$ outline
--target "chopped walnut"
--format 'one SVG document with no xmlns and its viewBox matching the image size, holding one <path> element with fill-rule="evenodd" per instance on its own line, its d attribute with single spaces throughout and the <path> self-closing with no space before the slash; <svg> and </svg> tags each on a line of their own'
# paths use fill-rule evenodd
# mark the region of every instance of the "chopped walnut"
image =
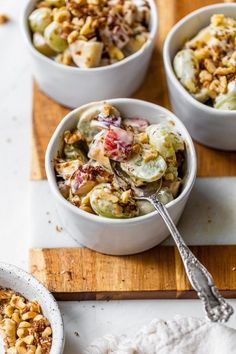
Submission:
<svg viewBox="0 0 236 354">
<path fill-rule="evenodd" d="M 65 143 L 69 144 L 73 144 L 81 140 L 82 140 L 82 136 L 80 132 L 77 130 L 72 133 L 70 133 L 72 132 L 68 130 L 64 132 L 64 139 Z"/>
<path fill-rule="evenodd" d="M 212 81 L 212 74 L 210 73 L 206 70 L 202 70 L 199 75 L 200 82 L 202 83 L 206 81 Z"/>
<path fill-rule="evenodd" d="M 212 74 L 216 71 L 216 68 L 214 62 L 210 59 L 205 59 L 204 62 L 204 64 L 208 72 Z"/>
<path fill-rule="evenodd" d="M 127 203 L 128 203 L 131 196 L 131 192 L 132 193 L 130 189 L 128 190 L 127 190 L 122 193 L 120 198 L 122 203 L 126 204 Z"/>
<path fill-rule="evenodd" d="M 143 154 L 143 158 L 145 162 L 147 162 L 151 160 L 156 159 L 158 155 L 158 151 L 156 150 L 148 150 L 150 151 L 145 151 Z"/>
<path fill-rule="evenodd" d="M 19 294 L 9 289 L 0 289 L 0 333 L 4 340 L 6 353 L 13 354 L 49 354 L 51 349 L 52 341 L 52 330 L 49 321 L 43 316 L 41 308 L 37 300 L 29 301 Z"/>
</svg>

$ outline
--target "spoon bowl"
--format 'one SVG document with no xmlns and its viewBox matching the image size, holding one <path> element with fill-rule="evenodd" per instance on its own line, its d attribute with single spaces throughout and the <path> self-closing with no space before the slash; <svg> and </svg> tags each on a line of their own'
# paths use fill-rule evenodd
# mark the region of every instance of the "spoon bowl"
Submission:
<svg viewBox="0 0 236 354">
<path fill-rule="evenodd" d="M 158 193 L 162 186 L 162 178 L 156 181 L 149 183 L 144 184 L 142 187 L 137 187 L 131 179 L 126 173 L 126 172 L 122 170 L 119 163 L 113 160 L 110 160 L 110 165 L 118 184 L 120 188 L 125 190 L 130 189 L 132 189 L 134 193 L 134 198 L 137 199 L 145 199 L 150 196 L 154 194 Z"/>
</svg>

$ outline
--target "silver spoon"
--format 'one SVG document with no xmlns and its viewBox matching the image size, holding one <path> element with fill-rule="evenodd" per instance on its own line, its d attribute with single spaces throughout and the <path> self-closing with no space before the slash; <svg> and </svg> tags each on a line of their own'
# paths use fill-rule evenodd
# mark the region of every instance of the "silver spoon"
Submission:
<svg viewBox="0 0 236 354">
<path fill-rule="evenodd" d="M 116 178 L 118 184 L 121 188 L 126 190 L 131 188 L 135 195 L 135 199 L 149 201 L 159 213 L 170 232 L 175 242 L 181 257 L 189 280 L 192 286 L 195 290 L 202 301 L 208 318 L 213 322 L 227 322 L 230 317 L 234 312 L 232 306 L 226 302 L 226 301 L 221 295 L 215 285 L 211 275 L 207 270 L 192 253 L 182 238 L 170 216 L 165 205 L 160 202 L 157 197 L 157 193 L 160 189 L 163 181 L 159 180 L 157 182 L 149 183 L 142 188 L 136 187 L 127 174 L 121 169 L 120 164 L 114 161 L 110 160 L 112 170 Z"/>
</svg>

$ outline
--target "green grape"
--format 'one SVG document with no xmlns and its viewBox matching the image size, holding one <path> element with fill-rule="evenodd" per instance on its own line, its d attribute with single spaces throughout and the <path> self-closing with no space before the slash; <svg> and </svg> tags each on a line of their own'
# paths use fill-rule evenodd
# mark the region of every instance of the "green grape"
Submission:
<svg viewBox="0 0 236 354">
<path fill-rule="evenodd" d="M 228 88 L 228 92 L 225 94 L 220 95 L 216 98 L 214 106 L 215 108 L 225 110 L 236 110 L 236 81 L 233 81 L 229 83 Z"/>
<path fill-rule="evenodd" d="M 197 82 L 197 74 L 199 70 L 199 65 L 198 61 L 195 56 L 193 51 L 190 49 L 183 49 L 176 54 L 173 64 L 176 75 L 183 85 L 189 92 L 193 92 L 193 94 L 196 90 Z"/>
<path fill-rule="evenodd" d="M 63 152 L 66 158 L 66 159 L 73 160 L 79 160 L 83 163 L 86 163 L 87 161 L 87 159 L 85 155 L 79 147 L 75 144 L 66 144 L 65 143 Z"/>
<path fill-rule="evenodd" d="M 64 51 L 67 47 L 68 45 L 66 39 L 62 38 L 60 34 L 61 30 L 61 25 L 55 21 L 53 21 L 47 26 L 44 32 L 44 36 L 47 44 L 48 44 L 50 48 L 59 53 Z"/>
<path fill-rule="evenodd" d="M 94 111 L 90 116 L 89 112 L 88 114 L 82 114 L 79 120 L 77 127 L 80 132 L 82 135 L 86 140 L 88 144 L 91 143 L 94 138 L 101 130 L 102 129 L 97 126 L 90 125 L 94 117 Z"/>
<path fill-rule="evenodd" d="M 192 94 L 193 97 L 200 102 L 204 103 L 205 102 L 210 98 L 209 94 L 209 90 L 205 88 L 200 88 L 202 89 L 198 92 L 194 94 Z"/>
<path fill-rule="evenodd" d="M 48 45 L 45 40 L 45 39 L 42 34 L 41 34 L 37 32 L 33 34 L 33 44 L 36 49 L 41 53 L 45 55 L 50 57 L 51 56 L 55 55 L 55 53 Z"/>
<path fill-rule="evenodd" d="M 130 218 L 139 215 L 139 211 L 137 206 L 134 200 L 129 200 L 128 203 L 122 203 L 120 199 L 122 192 L 113 188 L 110 183 L 103 183 L 93 188 L 89 195 L 90 195 L 90 202 L 91 206 L 95 213 L 101 216 L 111 218 Z"/>
<path fill-rule="evenodd" d="M 169 188 L 168 187 L 164 187 L 160 189 L 157 194 L 158 200 L 163 204 L 167 204 L 174 199 L 172 194 Z"/>
<path fill-rule="evenodd" d="M 35 10 L 30 14 L 29 19 L 29 24 L 32 31 L 32 32 L 36 32 L 43 33 L 45 29 L 52 21 L 51 9 L 43 7 Z"/>
<path fill-rule="evenodd" d="M 139 210 L 140 215 L 145 215 L 150 213 L 154 211 L 155 211 L 155 209 L 153 205 L 148 201 L 144 200 L 138 200 L 137 203 Z"/>
<path fill-rule="evenodd" d="M 134 156 L 126 162 L 122 162 L 120 166 L 121 166 L 122 170 L 128 174 L 131 178 L 133 177 L 137 180 L 139 180 L 145 182 L 152 182 L 157 180 L 161 178 L 164 174 L 166 170 L 167 166 L 167 165 L 163 157 L 159 155 L 157 157 L 145 162 L 143 158 L 142 153 L 141 153 Z"/>
<path fill-rule="evenodd" d="M 149 139 L 149 143 L 165 158 L 169 158 L 170 157 L 175 156 L 175 152 L 179 150 L 184 150 L 184 142 L 180 135 L 176 132 L 173 130 L 171 126 L 165 123 L 162 123 L 158 124 L 153 124 L 147 127 L 146 131 L 148 135 Z"/>
<path fill-rule="evenodd" d="M 79 117 L 78 116 L 79 119 L 77 127 L 80 132 L 82 135 L 86 140 L 88 144 L 92 142 L 93 138 L 101 131 L 101 127 L 98 126 L 98 124 L 91 124 L 94 119 L 100 114 L 103 114 L 104 108 L 104 103 L 99 103 L 97 104 L 87 108 L 83 111 L 81 113 Z M 115 107 L 111 107 L 110 111 L 110 115 L 111 114 L 115 116 L 120 117 L 120 113 L 119 112 Z"/>
</svg>

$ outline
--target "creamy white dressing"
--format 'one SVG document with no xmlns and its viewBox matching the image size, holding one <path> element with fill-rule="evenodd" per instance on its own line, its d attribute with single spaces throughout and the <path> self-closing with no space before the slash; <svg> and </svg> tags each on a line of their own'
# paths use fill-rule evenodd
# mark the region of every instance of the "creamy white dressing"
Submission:
<svg viewBox="0 0 236 354">
<path fill-rule="evenodd" d="M 176 75 L 186 89 L 190 92 L 194 92 L 196 91 L 197 81 L 197 75 L 199 71 L 199 65 L 194 53 L 191 49 L 183 49 L 175 56 L 173 64 Z"/>
<path fill-rule="evenodd" d="M 230 92 L 236 92 L 236 80 L 231 82 L 228 84 L 228 92 L 232 93 Z"/>
<path fill-rule="evenodd" d="M 2 336 L 0 334 L 0 354 L 5 354 L 4 341 Z"/>
<path fill-rule="evenodd" d="M 218 108 L 230 110 L 235 110 L 236 108 L 236 80 L 231 82 L 228 85 L 228 91 L 226 94 L 222 94 L 217 97 L 216 98 L 215 103 L 215 107 Z"/>
</svg>

